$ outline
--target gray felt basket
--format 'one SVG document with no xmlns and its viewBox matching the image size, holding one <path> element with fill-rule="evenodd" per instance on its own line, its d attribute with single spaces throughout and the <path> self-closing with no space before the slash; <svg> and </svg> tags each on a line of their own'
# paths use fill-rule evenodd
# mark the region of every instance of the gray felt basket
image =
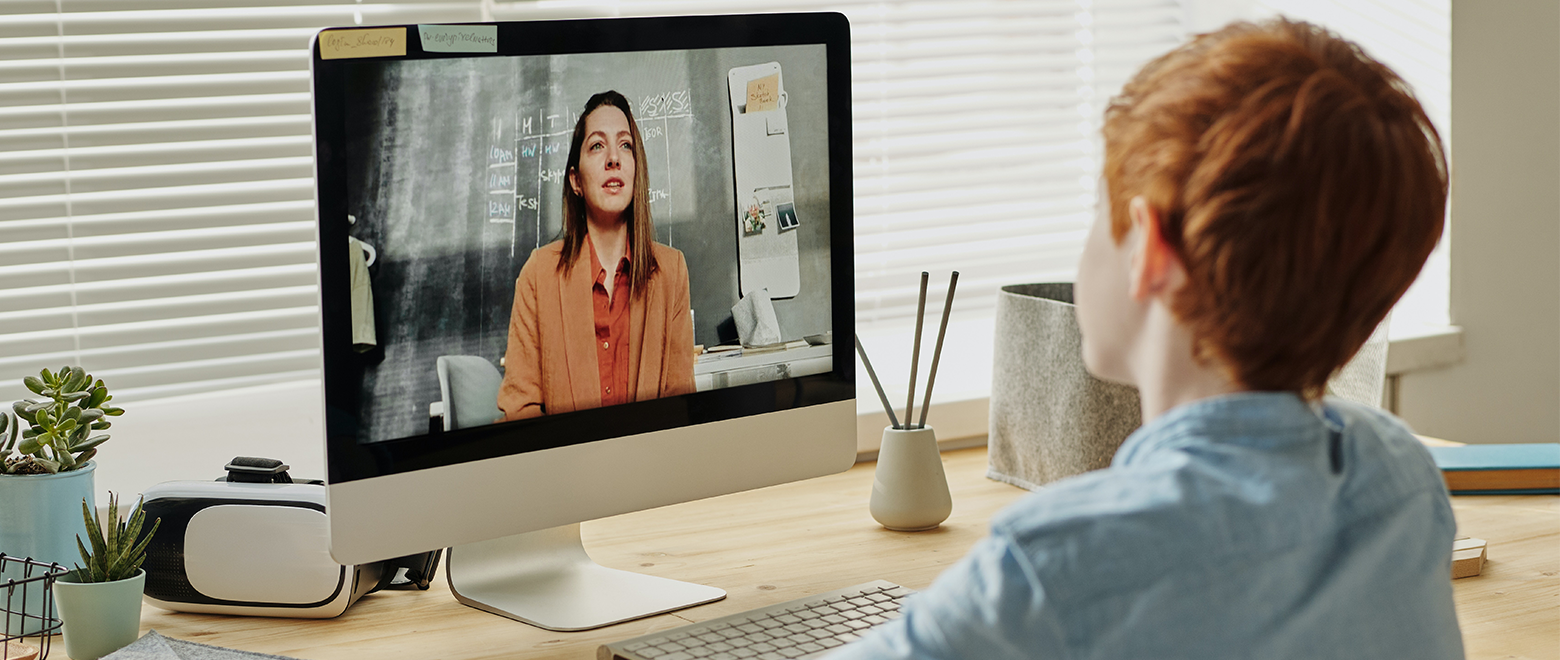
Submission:
<svg viewBox="0 0 1560 660">
<path fill-rule="evenodd" d="M 1032 490 L 1059 479 L 1108 466 L 1120 444 L 1141 424 L 1141 409 L 1136 388 L 1100 381 L 1084 369 L 1071 283 L 1016 284 L 1000 289 L 996 311 L 993 378 L 991 398 L 988 477 Z M 1384 383 L 1389 319 L 1385 319 L 1358 353 L 1328 381 L 1327 394 L 1379 407 Z"/>
<path fill-rule="evenodd" d="M 1133 387 L 1100 381 L 1085 370 L 1070 283 L 1008 285 L 999 292 L 995 318 L 994 363 L 990 416 L 988 477 L 1030 490 L 1059 479 L 1108 466 L 1121 442 L 1141 424 L 1141 411 L 1137 391 Z"/>
</svg>

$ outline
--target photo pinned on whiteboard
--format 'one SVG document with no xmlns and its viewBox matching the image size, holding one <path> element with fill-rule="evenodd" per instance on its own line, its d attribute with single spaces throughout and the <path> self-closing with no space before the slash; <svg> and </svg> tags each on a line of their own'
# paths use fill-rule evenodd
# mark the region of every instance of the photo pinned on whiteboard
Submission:
<svg viewBox="0 0 1560 660">
<path fill-rule="evenodd" d="M 762 191 L 756 191 L 752 202 L 744 211 L 742 217 L 742 225 L 744 236 L 750 236 L 761 234 L 766 225 L 765 220 L 768 216 L 760 199 Z"/>
</svg>

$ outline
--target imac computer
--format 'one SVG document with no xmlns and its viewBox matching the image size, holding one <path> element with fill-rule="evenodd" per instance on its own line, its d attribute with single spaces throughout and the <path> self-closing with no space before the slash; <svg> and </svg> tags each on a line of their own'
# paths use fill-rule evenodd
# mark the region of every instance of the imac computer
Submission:
<svg viewBox="0 0 1560 660">
<path fill-rule="evenodd" d="M 580 543 L 579 522 L 843 471 L 855 456 L 851 130 L 848 23 L 839 14 L 774 14 L 342 28 L 321 31 L 313 43 L 312 80 L 331 555 L 343 564 L 358 564 L 448 547 L 445 569 L 452 592 L 468 605 L 554 630 L 581 630 L 716 600 L 723 590 L 598 566 Z"/>
</svg>

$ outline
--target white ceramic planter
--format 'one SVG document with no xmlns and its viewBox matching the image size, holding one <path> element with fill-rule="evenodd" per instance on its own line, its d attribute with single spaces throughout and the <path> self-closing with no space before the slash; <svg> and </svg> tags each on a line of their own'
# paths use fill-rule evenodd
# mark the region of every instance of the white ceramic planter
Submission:
<svg viewBox="0 0 1560 660">
<path fill-rule="evenodd" d="M 101 583 L 77 583 L 75 573 L 57 580 L 54 586 L 56 604 L 63 626 L 65 652 L 73 660 L 96 660 L 134 642 L 139 636 L 141 607 L 146 575 L 144 570 L 138 570 L 135 576 L 123 580 Z"/>
<path fill-rule="evenodd" d="M 94 481 L 95 462 L 89 461 L 85 467 L 67 472 L 49 475 L 0 475 L 0 553 L 69 567 L 80 560 L 75 536 L 83 531 L 82 499 L 95 510 Z M 43 614 L 48 590 L 32 589 L 27 592 L 25 607 L 29 615 Z M 30 617 L 25 623 L 19 618 L 14 618 L 8 635 L 31 634 L 41 629 L 41 620 Z M 0 574 L 0 580 L 23 578 L 18 566 Z"/>
<path fill-rule="evenodd" d="M 934 431 L 931 427 L 919 429 L 898 429 L 889 426 L 884 432 L 876 466 L 870 504 L 871 516 L 886 528 L 896 531 L 922 531 L 936 528 L 951 514 L 952 502 Z"/>
</svg>

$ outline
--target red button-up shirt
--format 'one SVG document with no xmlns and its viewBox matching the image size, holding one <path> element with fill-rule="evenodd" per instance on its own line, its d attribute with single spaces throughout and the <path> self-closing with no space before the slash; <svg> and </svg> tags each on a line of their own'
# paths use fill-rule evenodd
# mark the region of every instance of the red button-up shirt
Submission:
<svg viewBox="0 0 1560 660">
<path fill-rule="evenodd" d="M 630 360 L 628 340 L 630 320 L 630 261 L 626 253 L 618 262 L 614 277 L 613 291 L 609 297 L 605 286 L 607 271 L 600 262 L 588 235 L 583 248 L 590 254 L 592 271 L 594 275 L 593 295 L 594 321 L 602 405 L 607 406 L 630 402 L 629 366 Z"/>
</svg>

